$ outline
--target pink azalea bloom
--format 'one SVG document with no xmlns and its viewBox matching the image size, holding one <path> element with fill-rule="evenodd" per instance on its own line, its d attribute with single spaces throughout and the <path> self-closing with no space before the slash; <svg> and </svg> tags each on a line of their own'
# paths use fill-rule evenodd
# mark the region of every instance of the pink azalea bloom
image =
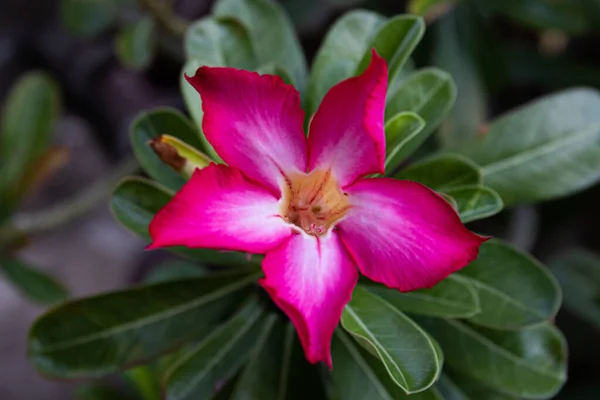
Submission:
<svg viewBox="0 0 600 400">
<path fill-rule="evenodd" d="M 350 300 L 360 272 L 372 280 L 404 292 L 430 287 L 475 259 L 483 238 L 467 230 L 450 204 L 432 190 L 418 183 L 387 178 L 364 178 L 369 175 L 383 173 L 386 154 L 383 124 L 388 75 L 386 62 L 373 51 L 371 63 L 362 75 L 350 78 L 336 85 L 326 94 L 310 125 L 308 139 L 303 132 L 304 114 L 297 91 L 278 77 L 229 68 L 200 67 L 194 77 L 186 77 L 202 96 L 204 134 L 227 165 L 211 165 L 195 172 L 192 178 L 155 217 L 150 225 L 151 247 L 180 246 L 233 250 L 266 255 L 262 264 L 265 277 L 259 282 L 295 325 L 307 358 L 312 363 L 323 361 L 331 368 L 330 342 L 344 307 Z"/>
</svg>

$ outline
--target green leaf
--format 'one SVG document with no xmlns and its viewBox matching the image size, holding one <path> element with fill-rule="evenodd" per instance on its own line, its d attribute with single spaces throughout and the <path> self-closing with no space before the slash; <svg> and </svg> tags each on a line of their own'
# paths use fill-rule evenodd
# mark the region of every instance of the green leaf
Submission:
<svg viewBox="0 0 600 400">
<path fill-rule="evenodd" d="M 145 239 L 150 239 L 148 227 L 155 214 L 171 200 L 174 193 L 156 183 L 143 178 L 132 177 L 123 179 L 118 185 L 111 198 L 111 209 L 114 216 L 123 226 Z M 215 250 L 199 249 L 192 249 L 181 247 L 170 247 L 166 249 L 187 258 L 213 264 L 226 266 L 241 265 L 247 265 L 252 262 L 245 254 L 234 252 L 220 252 Z"/>
<path fill-rule="evenodd" d="M 127 366 L 148 360 L 207 333 L 219 321 L 231 312 L 242 299 L 248 286 L 257 279 L 257 275 L 247 275 L 248 271 L 217 274 L 211 276 L 163 283 L 114 292 L 70 302 L 53 309 L 40 317 L 31 328 L 28 344 L 28 355 L 30 360 L 40 372 L 45 375 L 60 378 L 96 377 L 111 373 Z"/>
<path fill-rule="evenodd" d="M 273 63 L 263 65 L 256 69 L 256 73 L 257 72 L 262 75 L 274 75 L 278 76 L 287 84 L 292 84 L 292 78 L 289 72 L 285 68 L 280 65 Z"/>
<path fill-rule="evenodd" d="M 280 5 L 272 0 L 218 0 L 214 6 L 213 11 L 214 16 L 236 19 L 241 22 L 248 32 L 254 52 L 259 65 L 274 63 L 281 65 L 290 72 L 294 85 L 299 91 L 303 93 L 307 75 L 307 67 L 303 51 L 290 20 Z"/>
<path fill-rule="evenodd" d="M 129 381 L 131 385 L 142 400 L 161 400 L 161 392 L 160 383 L 156 378 L 156 374 L 152 367 L 154 365 L 144 365 L 126 370 L 123 375 Z"/>
<path fill-rule="evenodd" d="M 379 27 L 378 31 L 362 59 L 355 74 L 357 75 L 366 69 L 371 59 L 371 48 L 375 48 L 379 55 L 387 61 L 389 72 L 389 80 L 392 82 L 399 73 L 422 38 L 425 31 L 425 24 L 421 17 L 410 15 L 399 15 L 387 21 Z"/>
<path fill-rule="evenodd" d="M 156 283 L 189 278 L 194 278 L 210 274 L 210 271 L 198 265 L 185 261 L 169 261 L 160 264 L 154 267 L 144 280 L 145 283 Z"/>
<path fill-rule="evenodd" d="M 408 394 L 423 391 L 430 387 L 435 381 L 441 369 L 441 363 L 436 353 L 435 346 L 427 334 L 415 323 L 383 299 L 358 286 L 354 291 L 351 301 L 345 307 L 341 320 L 343 327 L 364 345 L 368 342 L 370 351 L 375 352 L 384 364 L 393 381 L 398 385 Z"/>
<path fill-rule="evenodd" d="M 76 390 L 75 398 L 78 400 L 139 400 L 138 398 L 128 394 L 123 393 L 117 389 L 109 387 L 97 385 L 88 385 L 81 387 Z"/>
<path fill-rule="evenodd" d="M 553 261 L 550 265 L 552 270 L 558 279 L 564 292 L 564 302 L 566 307 L 571 311 L 582 318 L 600 327 L 600 257 L 592 253 L 580 249 L 576 249 L 565 254 Z"/>
<path fill-rule="evenodd" d="M 566 379 L 566 342 L 558 329 L 548 324 L 543 324 L 517 331 L 496 331 L 484 328 L 473 327 L 455 320 L 418 317 L 419 323 L 438 340 L 444 352 L 446 363 L 451 367 L 473 379 L 482 381 L 491 388 L 501 392 L 521 397 L 534 398 L 550 398 L 561 388 Z"/>
<path fill-rule="evenodd" d="M 568 195 L 592 185 L 600 179 L 600 93 L 590 89 L 572 89 L 542 99 L 511 112 L 491 123 L 488 133 L 462 148 L 461 152 L 481 166 L 485 184 L 498 192 L 506 205 L 538 202 Z"/>
<path fill-rule="evenodd" d="M 49 274 L 35 269 L 16 259 L 8 259 L 0 258 L 0 274 L 16 287 L 20 292 L 30 300 L 36 303 L 43 304 L 54 304 L 66 300 L 69 294 L 66 288 L 57 280 Z"/>
<path fill-rule="evenodd" d="M 477 291 L 479 297 L 481 312 L 468 320 L 480 325 L 500 329 L 516 329 L 552 319 L 558 311 L 561 301 L 561 291 L 555 279 L 544 266 L 527 254 L 508 244 L 497 240 L 492 240 L 483 244 L 480 248 L 478 259 L 461 270 L 459 274 L 467 279 Z"/>
<path fill-rule="evenodd" d="M 480 311 L 479 306 L 479 302 L 476 291 L 466 279 L 454 274 L 439 283 L 430 289 L 422 289 L 404 293 L 377 285 L 368 284 L 360 285 L 364 288 L 375 294 L 400 311 L 417 314 L 447 318 L 466 318 L 475 315 Z"/>
<path fill-rule="evenodd" d="M 147 67 L 150 63 L 153 57 L 155 44 L 153 35 L 154 33 L 154 23 L 151 18 L 145 17 L 124 27 L 119 33 L 116 38 L 116 53 L 121 62 L 127 67 L 134 69 L 141 69 Z"/>
<path fill-rule="evenodd" d="M 411 165 L 397 173 L 393 178 L 417 181 L 439 192 L 445 192 L 453 188 L 468 185 L 480 185 L 482 182 L 482 177 L 478 166 L 468 159 L 460 155 L 448 154 L 441 154 Z"/>
<path fill-rule="evenodd" d="M 431 134 L 449 112 L 456 98 L 456 88 L 450 75 L 443 71 L 436 68 L 426 68 L 418 71 L 403 81 L 395 93 L 388 93 L 388 99 L 385 114 L 386 122 L 399 113 L 408 111 L 416 113 L 426 122 L 426 126 L 404 150 L 406 155 L 412 154 Z"/>
<path fill-rule="evenodd" d="M 383 363 L 378 359 L 359 346 L 338 328 L 333 337 L 331 350 L 334 366 L 332 375 L 338 398 L 345 400 L 392 400 L 406 397 L 404 390 L 391 379 Z M 432 388 L 426 391 L 410 395 L 410 399 L 423 400 L 443 400 Z"/>
<path fill-rule="evenodd" d="M 444 193 L 452 197 L 456 201 L 457 209 L 463 223 L 467 223 L 473 221 L 486 218 L 499 213 L 503 208 L 503 202 L 499 195 L 491 189 L 483 186 L 468 185 L 466 186 L 460 186 L 445 190 Z"/>
<path fill-rule="evenodd" d="M 454 80 L 457 87 L 457 96 L 455 104 L 449 116 L 440 127 L 439 134 L 443 147 L 447 149 L 457 148 L 462 144 L 476 138 L 488 118 L 488 105 L 484 87 L 471 54 L 467 50 L 467 46 L 469 35 L 475 33 L 470 31 L 464 32 L 463 26 L 473 26 L 472 21 L 463 15 L 463 7 L 459 9 L 442 19 L 434 26 L 436 39 L 433 58 L 435 65 L 450 73 Z"/>
<path fill-rule="evenodd" d="M 148 143 L 163 134 L 171 135 L 196 148 L 203 147 L 193 126 L 187 118 L 177 110 L 169 108 L 157 108 L 152 110 L 146 111 L 141 113 L 132 124 L 130 134 L 130 138 L 135 155 L 143 169 L 148 173 L 148 175 L 173 190 L 179 190 L 185 181 L 179 174 L 161 160 Z"/>
<path fill-rule="evenodd" d="M 414 113 L 408 112 L 400 112 L 385 123 L 386 145 L 386 155 L 385 168 L 388 174 L 392 172 L 402 163 L 406 157 L 410 155 L 411 141 L 419 140 L 418 136 L 425 126 L 425 122 L 421 117 Z"/>
<path fill-rule="evenodd" d="M 450 378 L 444 375 L 443 375 L 438 383 L 439 391 L 445 396 L 444 399 L 449 400 L 516 400 L 520 399 L 514 396 L 498 392 L 486 386 L 481 382 L 459 373 L 455 371 L 448 371 Z"/>
<path fill-rule="evenodd" d="M 15 206 L 21 193 L 20 181 L 25 178 L 28 169 L 40 159 L 47 150 L 50 143 L 52 132 L 59 114 L 60 102 L 60 93 L 57 85 L 52 78 L 41 72 L 31 72 L 22 76 L 13 86 L 5 101 L 0 120 L 0 183 L 0 208 L 5 209 L 5 213 Z M 0 220 L 4 217 L 0 210 Z"/>
<path fill-rule="evenodd" d="M 372 12 L 361 10 L 347 12 L 337 20 L 325 37 L 314 59 L 307 91 L 307 96 L 305 108 L 307 116 L 312 116 L 328 90 L 336 84 L 352 76 L 356 73 L 358 66 L 365 54 L 369 51 L 371 42 L 376 33 L 379 26 L 383 23 L 384 19 L 381 15 Z"/>
<path fill-rule="evenodd" d="M 100 34 L 112 24 L 117 15 L 119 9 L 116 1 L 112 0 L 61 0 L 60 9 L 61 20 L 64 26 L 73 34 L 85 36 L 92 36 Z"/>
<path fill-rule="evenodd" d="M 211 66 L 218 66 L 218 64 L 205 60 L 191 59 L 186 62 L 183 68 L 180 80 L 180 89 L 186 105 L 187 109 L 191 116 L 197 129 L 202 146 L 197 149 L 203 150 L 208 156 L 216 162 L 222 162 L 222 160 L 208 141 L 205 136 L 202 130 L 203 113 L 201 97 L 196 89 L 185 79 L 185 75 L 190 76 L 194 76 L 198 68 L 204 65 Z"/>
<path fill-rule="evenodd" d="M 227 66 L 240 69 L 251 70 L 255 68 L 257 64 L 248 32 L 244 26 L 235 19 L 225 18 L 220 19 L 209 17 L 197 21 L 191 25 L 187 32 L 184 43 L 185 52 L 188 59 L 194 59 L 206 61 L 210 61 L 210 65 Z"/>
<path fill-rule="evenodd" d="M 215 393 L 215 389 L 220 382 L 230 379 L 242 366 L 249 355 L 252 346 L 258 338 L 263 324 L 258 323 L 263 311 L 256 297 L 251 297 L 234 316 L 176 362 L 166 376 L 166 400 L 210 399 Z"/>
</svg>

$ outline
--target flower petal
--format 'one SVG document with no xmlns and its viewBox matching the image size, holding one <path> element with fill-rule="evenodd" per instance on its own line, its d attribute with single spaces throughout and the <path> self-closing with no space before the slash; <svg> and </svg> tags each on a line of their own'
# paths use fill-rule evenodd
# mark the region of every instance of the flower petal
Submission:
<svg viewBox="0 0 600 400">
<path fill-rule="evenodd" d="M 259 282 L 268 292 L 279 307 L 289 316 L 296 328 L 307 358 L 312 364 L 323 360 L 331 369 L 332 363 L 330 352 L 330 345 L 333 333 L 340 319 L 344 306 L 350 301 L 353 289 L 357 282 L 358 272 L 336 234 L 331 232 L 327 235 L 318 237 L 301 234 L 295 235 L 279 247 L 267 253 L 262 265 L 266 277 Z"/>
<path fill-rule="evenodd" d="M 149 229 L 153 242 L 150 248 L 156 248 L 168 246 L 181 246 L 243 251 L 257 254 L 264 253 L 280 244 L 291 235 L 292 229 L 279 215 L 278 198 L 265 188 L 250 181 L 238 170 L 227 166 L 212 164 L 201 170 L 196 170 L 192 177 L 166 206 L 159 211 L 151 222 Z"/>
<path fill-rule="evenodd" d="M 459 217 L 450 204 L 432 190 L 416 182 L 383 178 L 378 179 L 363 179 L 346 189 L 351 206 L 349 213 L 338 225 L 340 238 L 358 265 L 362 273 L 371 279 L 402 291 L 409 291 L 432 286 L 477 258 L 480 245 L 487 239 L 470 232 L 461 222 Z"/>
<path fill-rule="evenodd" d="M 362 75 L 344 80 L 329 90 L 311 121 L 308 139 L 309 153 L 308 171 L 318 168 L 327 169 L 331 168 L 337 180 L 343 188 L 352 183 L 359 177 L 374 173 L 383 173 L 385 158 L 385 135 L 383 126 L 387 84 L 387 64 L 373 49 L 371 63 Z"/>
<path fill-rule="evenodd" d="M 285 84 L 279 77 L 230 68 L 212 67 L 203 66 L 198 69 L 194 77 L 185 77 L 201 95 L 204 114 L 202 128 L 208 140 L 222 159 L 229 165 L 239 169 L 250 178 L 264 183 L 278 194 L 283 171 L 306 171 L 306 141 L 303 131 L 304 112 L 301 108 L 299 94 L 293 86 Z"/>
</svg>

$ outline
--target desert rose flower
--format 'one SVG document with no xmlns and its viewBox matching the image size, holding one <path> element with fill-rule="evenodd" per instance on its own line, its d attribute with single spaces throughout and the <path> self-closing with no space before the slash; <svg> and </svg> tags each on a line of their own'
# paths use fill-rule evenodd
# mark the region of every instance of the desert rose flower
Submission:
<svg viewBox="0 0 600 400">
<path fill-rule="evenodd" d="M 350 299 L 360 272 L 372 280 L 402 291 L 431 287 L 476 258 L 480 246 L 486 239 L 467 230 L 450 204 L 435 192 L 418 183 L 387 178 L 365 178 L 370 175 L 383 173 L 386 154 L 383 124 L 388 75 L 386 62 L 373 51 L 369 67 L 359 76 L 344 80 L 329 90 L 311 121 L 307 139 L 303 131 L 304 114 L 297 91 L 278 77 L 229 68 L 201 67 L 188 81 L 201 95 L 204 114 L 202 128 L 208 140 L 227 165 L 211 165 L 196 171 L 188 182 L 154 218 L 150 226 L 151 248 L 179 246 L 233 250 L 265 255 L 262 265 L 265 276 L 260 283 L 295 325 L 308 361 L 315 363 L 323 360 L 331 369 L 330 342 L 344 307 Z"/>
</svg>

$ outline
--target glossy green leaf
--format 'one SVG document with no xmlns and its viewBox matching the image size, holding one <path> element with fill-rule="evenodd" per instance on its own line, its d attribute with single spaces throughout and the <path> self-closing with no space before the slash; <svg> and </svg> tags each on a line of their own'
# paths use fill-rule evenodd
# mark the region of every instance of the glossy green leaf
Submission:
<svg viewBox="0 0 600 400">
<path fill-rule="evenodd" d="M 566 307 L 575 314 L 588 321 L 600 326 L 600 257 L 592 253 L 578 249 L 565 254 L 553 261 L 550 265 L 552 269 L 559 281 L 564 292 L 564 302 Z"/>
<path fill-rule="evenodd" d="M 91 36 L 99 34 L 110 26 L 116 17 L 118 12 L 118 3 L 114 0 L 61 0 L 60 7 L 60 13 L 62 24 L 71 32 L 76 35 Z"/>
<path fill-rule="evenodd" d="M 467 223 L 473 221 L 486 218 L 499 213 L 503 208 L 503 202 L 499 195 L 491 189 L 486 187 L 473 185 L 459 186 L 444 191 L 445 194 L 452 197 L 456 203 L 456 208 L 460 216 L 463 223 Z"/>
<path fill-rule="evenodd" d="M 269 63 L 271 64 L 266 64 L 259 67 L 255 71 L 262 75 L 268 74 L 266 75 L 274 75 L 278 76 L 287 84 L 293 84 L 292 77 L 289 72 L 285 68 L 280 65 L 273 63 Z"/>
<path fill-rule="evenodd" d="M 437 385 L 445 400 L 519 400 L 520 397 L 517 397 L 496 391 L 488 387 L 482 382 L 455 371 L 446 371 L 450 374 L 450 378 L 443 374 Z"/>
<path fill-rule="evenodd" d="M 422 289 L 409 292 L 401 292 L 378 285 L 372 285 L 366 284 L 361 286 L 383 299 L 400 311 L 417 314 L 447 318 L 464 318 L 472 316 L 479 312 L 479 302 L 476 291 L 468 281 L 460 276 L 453 274 L 430 289 Z"/>
<path fill-rule="evenodd" d="M 451 367 L 473 379 L 480 380 L 491 388 L 501 392 L 521 397 L 534 398 L 550 398 L 561 388 L 566 379 L 566 342 L 558 329 L 548 324 L 543 324 L 517 331 L 497 331 L 480 327 L 473 327 L 455 320 L 418 317 L 419 323 L 438 340 L 444 352 L 446 363 Z"/>
<path fill-rule="evenodd" d="M 397 173 L 394 177 L 398 179 L 412 180 L 423 184 L 437 191 L 444 192 L 456 187 L 467 185 L 480 185 L 482 182 L 482 177 L 478 166 L 468 159 L 462 156 L 451 154 L 440 154 L 440 155 L 429 158 L 411 165 Z"/>
<path fill-rule="evenodd" d="M 302 92 L 306 83 L 307 73 L 307 67 L 304 54 L 290 19 L 279 4 L 272 0 L 218 0 L 214 6 L 213 11 L 215 16 L 235 19 L 241 22 L 248 32 L 254 52 L 259 65 L 274 63 L 281 65 L 290 72 L 295 87 Z"/>
<path fill-rule="evenodd" d="M 177 110 L 168 108 L 158 108 L 141 113 L 132 124 L 130 134 L 130 138 L 135 155 L 143 169 L 148 173 L 148 175 L 173 190 L 179 190 L 185 181 L 179 174 L 161 160 L 156 154 L 149 144 L 149 141 L 158 137 L 163 134 L 167 134 L 178 138 L 184 142 L 194 147 L 200 148 L 202 145 L 198 137 L 198 133 L 188 119 Z"/>
<path fill-rule="evenodd" d="M 59 281 L 49 274 L 33 268 L 16 259 L 8 259 L 0 258 L 0 276 L 6 279 L 13 285 L 26 297 L 31 301 L 42 304 L 54 304 L 66 300 L 69 295 L 68 291 Z"/>
<path fill-rule="evenodd" d="M 463 148 L 461 152 L 481 166 L 485 184 L 498 192 L 506 205 L 537 202 L 568 195 L 585 188 L 597 182 L 600 178 L 600 93 L 590 89 L 572 89 L 542 99 L 511 112 L 497 119 L 491 124 L 487 133 Z"/>
<path fill-rule="evenodd" d="M 386 145 L 386 154 L 385 169 L 388 174 L 393 172 L 411 152 L 412 147 L 411 142 L 419 140 L 418 136 L 422 131 L 426 124 L 424 120 L 416 114 L 411 112 L 401 112 L 390 119 L 385 123 Z"/>
<path fill-rule="evenodd" d="M 166 400 L 177 400 L 210 399 L 214 394 L 218 383 L 230 379 L 242 367 L 249 355 L 252 346 L 259 337 L 262 325 L 259 320 L 263 312 L 257 298 L 253 297 L 248 301 L 244 302 L 243 306 L 233 317 L 187 353 L 174 364 L 166 377 Z"/>
<path fill-rule="evenodd" d="M 467 36 L 471 31 L 463 32 L 462 28 L 467 24 L 473 25 L 471 20 L 464 17 L 461 8 L 439 21 L 434 27 L 436 40 L 433 58 L 435 65 L 451 74 L 457 87 L 457 96 L 456 101 L 448 117 L 441 126 L 438 135 L 444 148 L 449 149 L 456 148 L 467 141 L 475 139 L 486 122 L 488 115 L 488 105 L 485 90 L 472 56 L 467 50 Z"/>
<path fill-rule="evenodd" d="M 196 59 L 206 61 L 210 61 L 210 65 L 228 66 L 240 69 L 252 70 L 256 67 L 257 63 L 248 32 L 244 26 L 235 19 L 227 18 L 218 19 L 209 17 L 197 21 L 191 25 L 187 32 L 184 43 L 185 52 L 188 59 Z"/>
<path fill-rule="evenodd" d="M 145 278 L 144 283 L 155 283 L 192 278 L 203 276 L 210 274 L 209 270 L 196 264 L 181 260 L 176 261 L 168 261 L 155 266 Z"/>
<path fill-rule="evenodd" d="M 115 218 L 125 227 L 145 239 L 150 239 L 148 227 L 155 214 L 170 201 L 174 193 L 154 182 L 143 178 L 132 177 L 123 179 L 112 194 L 111 201 L 111 209 Z M 228 266 L 239 265 L 246 265 L 250 263 L 250 259 L 245 254 L 234 252 L 220 252 L 216 250 L 198 249 L 192 249 L 181 247 L 170 247 L 166 249 L 188 258 L 212 264 Z"/>
<path fill-rule="evenodd" d="M 156 372 L 154 370 L 154 365 L 143 365 L 126 370 L 123 374 L 124 378 L 130 383 L 134 390 L 141 399 L 142 400 L 161 400 L 161 394 L 160 381 L 157 380 Z"/>
<path fill-rule="evenodd" d="M 150 63 L 153 56 L 155 44 L 154 37 L 154 23 L 152 18 L 146 17 L 124 27 L 119 33 L 116 38 L 116 53 L 121 62 L 127 67 L 134 69 L 141 69 L 147 67 Z"/>
<path fill-rule="evenodd" d="M 436 68 L 427 68 L 418 71 L 403 81 L 395 93 L 388 93 L 388 99 L 385 114 L 386 122 L 399 113 L 408 111 L 416 113 L 426 122 L 426 126 L 415 139 L 410 142 L 410 146 L 406 146 L 405 151 L 407 155 L 412 154 L 431 134 L 449 112 L 456 98 L 456 89 L 451 76 L 445 72 Z"/>
<path fill-rule="evenodd" d="M 378 29 L 385 19 L 377 13 L 361 10 L 355 10 L 347 13 L 337 20 L 327 34 L 313 61 L 310 79 L 307 91 L 306 112 L 308 116 L 312 115 L 329 89 L 339 82 L 352 76 L 356 73 L 358 66 L 365 54 L 369 51 L 371 42 Z"/>
<path fill-rule="evenodd" d="M 477 291 L 479 297 L 481 312 L 469 319 L 473 323 L 499 329 L 515 329 L 549 320 L 555 316 L 561 303 L 561 291 L 555 279 L 544 266 L 529 255 L 506 243 L 496 240 L 492 240 L 483 244 L 480 248 L 478 259 L 461 270 L 459 274 L 468 279 L 471 284 Z"/>
<path fill-rule="evenodd" d="M 359 346 L 343 332 L 337 329 L 333 337 L 331 350 L 334 366 L 332 375 L 336 390 L 339 399 L 350 400 L 392 400 L 406 397 L 405 391 L 391 379 L 383 363 L 377 358 Z M 411 394 L 409 399 L 424 400 L 443 400 L 433 388 L 423 392 Z"/>
<path fill-rule="evenodd" d="M 0 184 L 0 209 L 4 209 L 4 213 L 0 210 L 0 219 L 4 218 L 6 212 L 16 205 L 22 189 L 20 182 L 26 175 L 28 170 L 47 151 L 60 108 L 60 94 L 59 89 L 53 79 L 44 73 L 38 72 L 32 72 L 24 75 L 16 82 L 5 100 L 0 119 Z"/>
<path fill-rule="evenodd" d="M 424 35 L 425 29 L 425 25 L 421 17 L 411 15 L 400 15 L 390 19 L 381 25 L 380 24 L 378 31 L 361 61 L 355 74 L 360 73 L 366 69 L 371 59 L 371 48 L 375 48 L 379 55 L 387 61 L 390 81 L 394 80 Z"/>
<path fill-rule="evenodd" d="M 226 273 L 180 281 L 173 281 L 115 292 L 69 302 L 51 310 L 40 317 L 31 328 L 28 344 L 28 355 L 30 360 L 40 372 L 48 376 L 64 378 L 89 377 L 100 376 L 114 372 L 124 367 L 150 359 L 203 335 L 212 329 L 213 325 L 230 313 L 246 294 L 248 286 L 257 280 L 257 275 L 247 275 L 247 270 L 242 272 Z"/>
<path fill-rule="evenodd" d="M 202 131 L 203 114 L 201 97 L 196 89 L 185 79 L 185 75 L 190 76 L 194 76 L 198 68 L 204 65 L 211 66 L 218 66 L 220 65 L 206 59 L 201 60 L 197 59 L 190 59 L 185 64 L 183 68 L 180 80 L 180 89 L 188 111 L 192 118 L 196 127 L 202 146 L 197 149 L 203 151 L 212 159 L 217 162 L 222 162 L 222 160 L 208 141 Z"/>
<path fill-rule="evenodd" d="M 388 372 L 396 384 L 400 386 L 408 394 L 423 391 L 430 387 L 436 379 L 441 369 L 441 363 L 436 353 L 435 346 L 427 334 L 416 324 L 386 301 L 358 286 L 354 291 L 351 302 L 346 305 L 341 319 L 342 325 L 347 331 L 360 340 L 362 345 L 369 344 L 369 350 L 376 353 L 384 364 Z"/>
</svg>

